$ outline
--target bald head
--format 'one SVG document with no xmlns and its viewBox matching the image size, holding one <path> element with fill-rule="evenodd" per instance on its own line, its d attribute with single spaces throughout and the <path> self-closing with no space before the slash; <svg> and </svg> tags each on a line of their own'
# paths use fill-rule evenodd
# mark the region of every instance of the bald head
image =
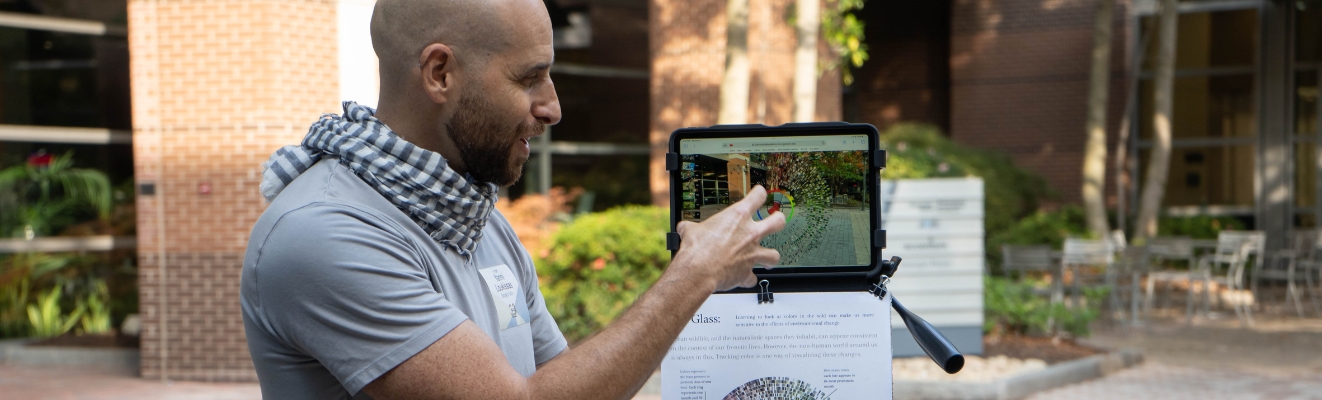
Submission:
<svg viewBox="0 0 1322 400">
<path fill-rule="evenodd" d="M 427 46 L 434 43 L 444 43 L 454 50 L 457 63 L 480 66 L 494 54 L 502 51 L 508 46 L 510 41 L 499 12 L 498 1 L 486 0 L 378 0 L 374 10 L 370 29 L 373 48 L 380 62 L 380 74 L 383 87 L 400 85 L 409 71 L 418 67 L 420 52 Z"/>
</svg>

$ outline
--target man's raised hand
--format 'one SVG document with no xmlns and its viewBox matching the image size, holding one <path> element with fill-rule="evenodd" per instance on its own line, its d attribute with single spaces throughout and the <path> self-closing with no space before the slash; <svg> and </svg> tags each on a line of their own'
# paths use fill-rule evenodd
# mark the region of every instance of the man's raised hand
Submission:
<svg viewBox="0 0 1322 400">
<path fill-rule="evenodd" d="M 715 291 L 729 290 L 735 287 L 750 287 L 756 284 L 756 276 L 751 272 L 754 266 L 773 267 L 779 263 L 780 255 L 777 250 L 766 248 L 760 245 L 761 238 L 784 229 L 786 221 L 783 213 L 774 213 L 759 221 L 754 221 L 751 216 L 762 206 L 768 194 L 761 185 L 754 187 L 743 199 L 700 223 L 681 221 L 676 228 L 681 238 L 681 247 L 676 256 L 673 267 L 693 268 L 695 273 L 708 274 L 716 283 Z"/>
</svg>

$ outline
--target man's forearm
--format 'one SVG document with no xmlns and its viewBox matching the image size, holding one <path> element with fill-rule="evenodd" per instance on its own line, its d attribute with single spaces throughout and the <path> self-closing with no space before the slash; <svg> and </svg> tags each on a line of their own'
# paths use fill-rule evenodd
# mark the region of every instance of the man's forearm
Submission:
<svg viewBox="0 0 1322 400">
<path fill-rule="evenodd" d="M 671 264 L 666 273 L 625 312 L 607 328 L 587 342 L 556 358 L 537 371 L 530 383 L 534 398 L 545 399 L 624 398 L 635 392 L 656 368 L 670 346 L 684 328 L 685 323 L 715 289 L 715 281 L 700 274 L 688 258 L 681 254 Z"/>
</svg>

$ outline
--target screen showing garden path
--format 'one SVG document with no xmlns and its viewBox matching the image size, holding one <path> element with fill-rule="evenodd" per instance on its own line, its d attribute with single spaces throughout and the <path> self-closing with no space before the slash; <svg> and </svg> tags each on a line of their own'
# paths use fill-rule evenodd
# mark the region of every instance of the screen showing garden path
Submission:
<svg viewBox="0 0 1322 400">
<path fill-rule="evenodd" d="M 781 266 L 841 266 L 868 265 L 870 256 L 870 217 L 865 180 L 866 175 L 868 140 L 867 135 L 835 135 L 827 136 L 753 137 L 680 140 L 681 169 L 680 178 L 681 220 L 702 221 L 741 199 L 757 184 L 768 189 L 769 197 L 752 218 L 760 219 L 775 213 L 783 213 L 788 221 L 785 229 L 764 239 L 763 246 L 777 249 L 781 255 Z"/>
</svg>

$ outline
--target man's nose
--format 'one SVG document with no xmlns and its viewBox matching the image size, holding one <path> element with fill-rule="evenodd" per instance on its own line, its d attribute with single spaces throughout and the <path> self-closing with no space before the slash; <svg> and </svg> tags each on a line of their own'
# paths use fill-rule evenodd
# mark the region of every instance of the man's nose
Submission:
<svg viewBox="0 0 1322 400">
<path fill-rule="evenodd" d="M 547 125 L 556 125 L 561 119 L 561 109 L 554 86 L 548 85 L 547 93 L 544 100 L 534 103 L 532 111 L 533 115 L 540 122 Z"/>
</svg>

